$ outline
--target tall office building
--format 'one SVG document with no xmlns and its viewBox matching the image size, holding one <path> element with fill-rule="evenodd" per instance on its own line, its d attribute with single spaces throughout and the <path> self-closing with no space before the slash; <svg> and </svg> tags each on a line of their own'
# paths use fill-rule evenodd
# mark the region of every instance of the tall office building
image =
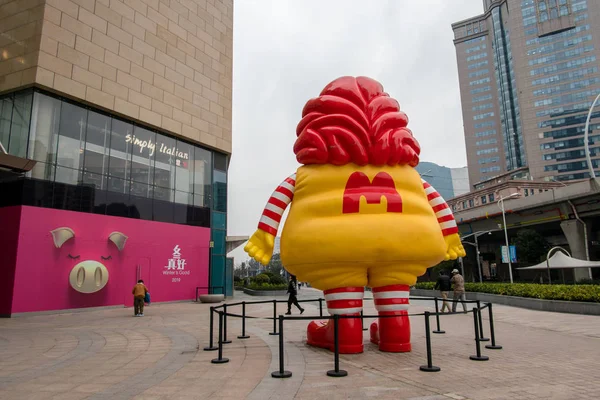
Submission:
<svg viewBox="0 0 600 400">
<path fill-rule="evenodd" d="M 588 111 L 596 95 L 600 94 L 600 1 L 590 0 L 483 0 L 484 14 L 452 24 L 457 58 L 470 182 L 477 187 L 477 183 L 511 170 L 521 169 L 527 178 L 566 180 L 589 178 L 583 145 L 583 133 Z M 597 132 L 591 135 L 593 167 L 597 169 L 600 156 L 597 146 L 592 145 L 600 139 L 600 108 L 593 115 L 591 126 Z"/>
<path fill-rule="evenodd" d="M 227 173 L 232 146 L 231 120 L 232 110 L 233 0 L 0 0 L 0 141 L 8 154 L 0 151 L 0 250 L 4 255 L 0 261 L 5 286 L 0 301 L 0 314 L 131 303 L 130 286 L 139 278 L 149 283 L 156 301 L 194 298 L 196 287 L 222 287 L 226 285 Z M 45 302 L 29 302 L 26 286 L 47 287 Z"/>
</svg>

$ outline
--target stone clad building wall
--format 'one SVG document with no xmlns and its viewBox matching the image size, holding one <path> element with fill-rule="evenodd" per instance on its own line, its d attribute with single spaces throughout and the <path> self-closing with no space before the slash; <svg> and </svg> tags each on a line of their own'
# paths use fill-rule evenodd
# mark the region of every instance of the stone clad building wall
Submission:
<svg viewBox="0 0 600 400">
<path fill-rule="evenodd" d="M 231 153 L 233 0 L 0 0 L 0 94 L 24 87 L 35 85 L 92 105 L 227 153 Z"/>
</svg>

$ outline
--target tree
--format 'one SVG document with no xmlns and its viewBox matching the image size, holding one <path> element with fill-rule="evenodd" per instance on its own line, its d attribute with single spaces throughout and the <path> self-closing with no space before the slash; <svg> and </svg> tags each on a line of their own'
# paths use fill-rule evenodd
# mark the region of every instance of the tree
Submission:
<svg viewBox="0 0 600 400">
<path fill-rule="evenodd" d="M 532 264 L 538 263 L 542 261 L 542 257 L 545 257 L 550 247 L 549 244 L 543 236 L 533 229 L 522 229 L 517 232 L 516 237 L 512 238 L 512 244 L 516 246 L 517 256 L 517 261 Z"/>
<path fill-rule="evenodd" d="M 283 271 L 283 267 L 279 253 L 274 253 L 269 263 L 266 268 L 266 271 L 270 272 L 274 275 L 277 276 L 281 276 Z"/>
<path fill-rule="evenodd" d="M 247 276 L 248 268 L 248 267 L 246 264 L 246 262 L 242 262 L 241 264 L 237 266 L 234 270 L 234 277 L 243 278 Z"/>
<path fill-rule="evenodd" d="M 428 270 L 428 272 L 430 279 L 434 280 L 435 279 L 439 276 L 441 271 L 445 271 L 449 274 L 454 268 L 457 268 L 457 262 L 454 260 L 446 260 L 448 261 L 443 261 Z"/>
<path fill-rule="evenodd" d="M 247 264 L 248 270 L 251 271 L 260 271 L 262 268 L 262 264 L 261 264 L 257 261 L 254 259 L 250 259 Z"/>
</svg>

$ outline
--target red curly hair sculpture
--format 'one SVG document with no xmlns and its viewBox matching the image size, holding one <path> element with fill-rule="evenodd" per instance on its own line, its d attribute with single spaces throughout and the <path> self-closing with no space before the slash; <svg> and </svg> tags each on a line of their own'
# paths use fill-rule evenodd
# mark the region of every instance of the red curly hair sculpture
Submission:
<svg viewBox="0 0 600 400">
<path fill-rule="evenodd" d="M 367 77 L 352 77 L 348 76 L 336 79 L 325 87 L 319 97 L 309 100 L 303 109 L 302 118 L 297 127 L 297 139 L 293 149 L 300 164 L 325 164 L 342 165 L 353 163 L 363 166 L 369 164 L 380 166 L 385 165 L 391 166 L 408 164 L 413 167 L 419 163 L 420 146 L 407 127 L 408 121 L 407 115 L 401 111 L 398 102 L 385 93 L 380 83 Z"/>
</svg>

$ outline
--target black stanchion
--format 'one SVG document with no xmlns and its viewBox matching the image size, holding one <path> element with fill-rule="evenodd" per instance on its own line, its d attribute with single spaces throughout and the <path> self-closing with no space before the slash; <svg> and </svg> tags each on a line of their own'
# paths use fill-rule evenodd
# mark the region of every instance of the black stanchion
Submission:
<svg viewBox="0 0 600 400">
<path fill-rule="evenodd" d="M 217 364 L 221 364 L 229 362 L 229 358 L 223 358 L 222 354 L 223 352 L 223 337 L 224 317 L 223 312 L 219 312 L 219 339 L 218 354 L 218 358 L 213 359 L 212 358 L 211 363 Z"/>
<path fill-rule="evenodd" d="M 246 304 L 244 300 L 242 303 L 242 330 L 241 335 L 237 336 L 238 339 L 248 339 L 249 337 L 250 336 L 246 335 L 245 328 L 246 306 Z"/>
<path fill-rule="evenodd" d="M 214 307 L 210 307 L 210 313 L 209 332 L 210 330 L 209 336 L 210 334 L 209 342 L 209 346 L 205 347 L 204 346 L 204 351 L 214 351 L 218 349 L 218 347 L 214 346 L 213 342 L 214 330 L 214 311 L 215 313 Z"/>
<path fill-rule="evenodd" d="M 277 314 L 276 316 L 277 308 L 277 301 L 275 300 L 273 300 L 273 332 L 270 332 L 269 335 L 278 335 L 277 328 Z"/>
<path fill-rule="evenodd" d="M 343 377 L 348 375 L 347 370 L 339 370 L 339 315 L 333 315 L 334 325 L 334 370 L 327 371 L 327 375 L 331 377 Z"/>
<path fill-rule="evenodd" d="M 364 327 L 364 316 L 363 318 L 364 314 L 362 310 L 361 311 L 361 323 L 362 329 L 363 331 L 367 331 L 369 329 Z"/>
<path fill-rule="evenodd" d="M 224 344 L 228 344 L 232 343 L 232 341 L 227 339 L 227 304 L 223 304 L 223 338 L 222 343 Z"/>
<path fill-rule="evenodd" d="M 323 315 L 323 310 L 322 303 L 323 299 L 321 298 L 317 299 L 319 300 L 319 316 L 322 317 Z"/>
<path fill-rule="evenodd" d="M 471 360 L 480 361 L 486 361 L 490 358 L 489 357 L 481 355 L 480 343 L 478 319 L 478 313 L 479 315 L 478 309 L 473 309 L 474 329 L 475 333 L 476 349 L 476 355 L 472 355 L 469 357 Z"/>
<path fill-rule="evenodd" d="M 479 333 L 480 341 L 485 342 L 485 341 L 489 341 L 490 339 L 485 337 L 484 335 L 483 328 L 483 323 L 481 311 L 481 304 L 480 300 L 477 300 L 478 319 L 479 325 Z"/>
<path fill-rule="evenodd" d="M 271 376 L 274 378 L 288 378 L 292 376 L 292 372 L 284 370 L 284 345 L 283 328 L 283 324 L 284 318 L 281 314 L 279 317 L 279 370 L 272 372 Z"/>
<path fill-rule="evenodd" d="M 427 361 L 427 365 L 420 366 L 420 371 L 431 372 L 438 372 L 441 370 L 440 367 L 434 366 L 432 363 L 431 345 L 430 324 L 429 318 L 431 313 L 425 311 L 425 321 L 426 339 Z M 437 307 L 437 301 L 436 303 L 436 309 Z"/>
<path fill-rule="evenodd" d="M 435 297 L 435 301 L 436 319 L 436 323 L 437 329 L 433 331 L 433 333 L 438 334 L 443 334 L 446 332 L 443 330 L 441 330 L 440 325 L 439 308 L 438 299 L 439 298 Z"/>
<path fill-rule="evenodd" d="M 498 349 L 502 349 L 502 345 L 496 345 L 495 339 L 495 335 L 493 318 L 492 303 L 488 303 L 489 321 L 490 327 L 490 331 L 491 343 L 492 344 L 484 346 L 488 349 L 492 349 L 494 350 Z"/>
</svg>

